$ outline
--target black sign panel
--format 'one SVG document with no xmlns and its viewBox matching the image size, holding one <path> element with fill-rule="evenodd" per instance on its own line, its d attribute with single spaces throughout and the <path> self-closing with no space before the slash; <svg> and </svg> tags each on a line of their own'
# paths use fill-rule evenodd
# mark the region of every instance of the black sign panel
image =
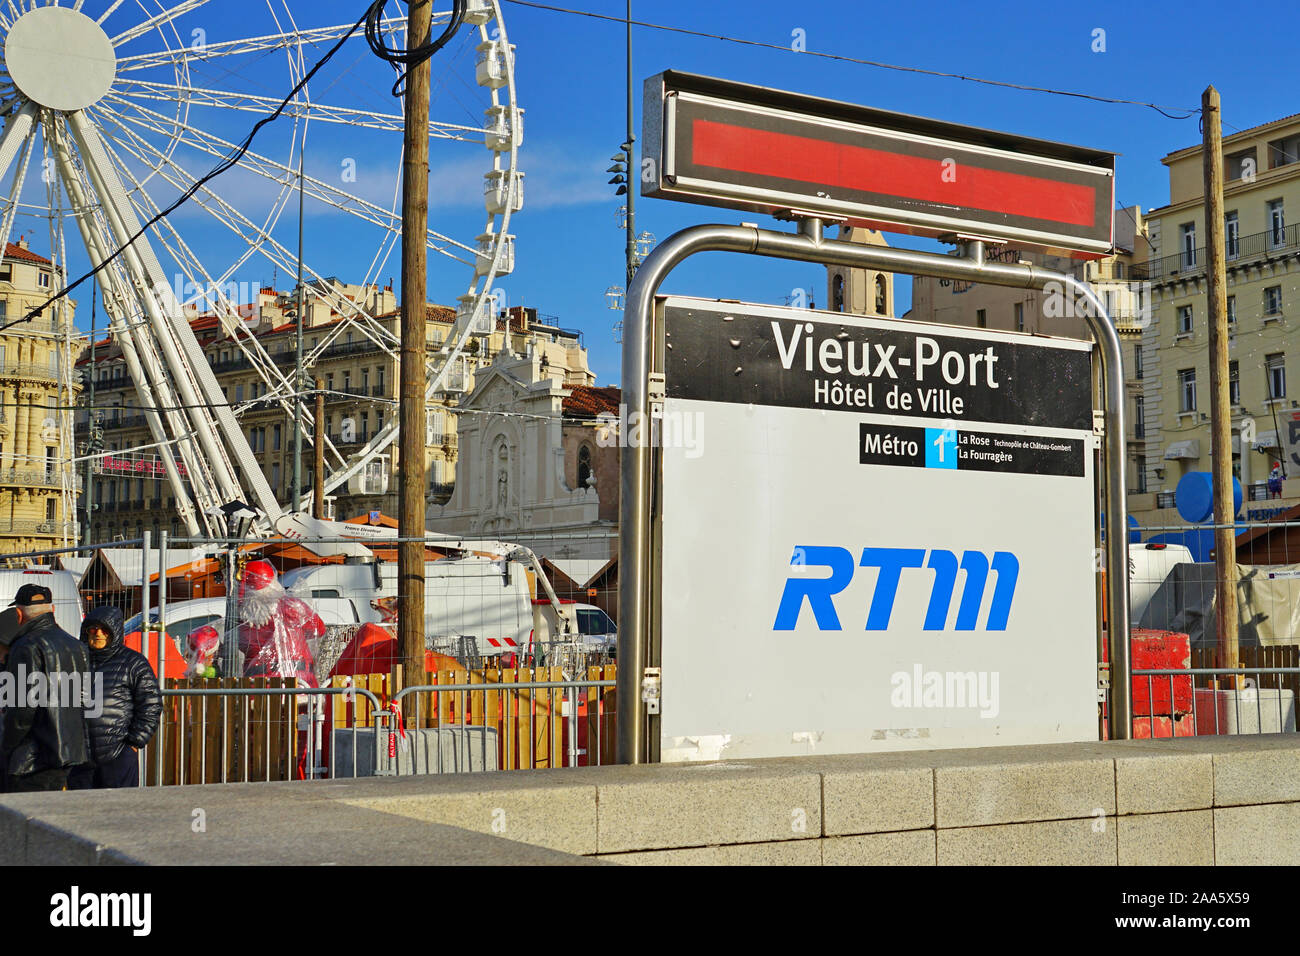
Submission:
<svg viewBox="0 0 1300 956">
<path fill-rule="evenodd" d="M 882 425 L 864 422 L 859 425 L 858 459 L 861 464 L 971 471 L 1080 477 L 1084 475 L 1084 441 L 1077 439 L 1003 434 L 957 429 Z"/>
<path fill-rule="evenodd" d="M 665 309 L 665 372 L 668 398 L 844 411 L 866 414 L 1085 430 L 1092 430 L 1090 350 L 1032 341 L 1017 342 L 1001 337 L 953 335 L 949 326 L 840 320 L 832 314 L 788 309 L 781 318 L 747 313 L 741 305 L 734 311 L 674 306 Z"/>
</svg>

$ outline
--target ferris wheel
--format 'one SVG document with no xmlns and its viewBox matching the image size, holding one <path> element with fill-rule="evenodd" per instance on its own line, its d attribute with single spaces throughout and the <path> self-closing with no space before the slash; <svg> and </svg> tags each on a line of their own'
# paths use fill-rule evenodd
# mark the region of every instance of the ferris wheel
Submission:
<svg viewBox="0 0 1300 956">
<path fill-rule="evenodd" d="M 0 5 L 0 184 L 9 184 L 0 202 L 0 254 L 20 216 L 48 219 L 57 282 L 83 271 L 68 266 L 70 253 L 95 268 L 106 314 L 189 535 L 226 532 L 222 506 L 242 500 L 275 521 L 284 513 L 240 429 L 240 408 L 230 408 L 190 326 L 195 294 L 265 384 L 261 407 L 274 402 L 292 416 L 300 387 L 292 368 L 269 353 L 248 316 L 241 277 L 297 274 L 300 192 L 312 205 L 312 235 L 329 235 L 346 246 L 347 275 L 303 257 L 304 286 L 335 315 L 303 356 L 309 368 L 340 343 L 357 341 L 395 358 L 400 345 L 378 297 L 347 295 L 329 278 L 377 290 L 400 250 L 402 101 L 391 96 L 392 68 L 373 56 L 356 24 L 300 25 L 305 6 L 281 0 L 75 1 L 5 0 Z M 524 125 L 516 97 L 514 55 L 497 0 L 464 0 L 462 29 L 434 59 L 431 165 L 454 171 L 456 199 L 481 188 L 482 205 L 439 221 L 435 190 L 428 236 L 431 298 L 456 302 L 456 323 L 431 354 L 426 397 L 463 388 L 471 340 L 491 333 L 500 294 L 493 284 L 515 267 L 511 216 L 523 206 L 523 174 L 517 165 Z M 324 444 L 326 493 L 347 485 L 397 439 L 399 417 L 393 414 L 360 449 L 344 455 L 304 407 L 307 436 Z M 271 115 L 325 52 L 342 42 L 328 69 L 312 77 L 242 154 L 237 148 L 257 119 Z M 406 47 L 406 9 L 392 2 L 376 20 L 388 48 Z M 150 220 L 197 183 L 192 199 L 130 241 Z M 226 173 L 200 183 L 210 169 L 235 154 L 240 158 Z M 454 14 L 445 10 L 432 15 L 435 36 Z"/>
</svg>

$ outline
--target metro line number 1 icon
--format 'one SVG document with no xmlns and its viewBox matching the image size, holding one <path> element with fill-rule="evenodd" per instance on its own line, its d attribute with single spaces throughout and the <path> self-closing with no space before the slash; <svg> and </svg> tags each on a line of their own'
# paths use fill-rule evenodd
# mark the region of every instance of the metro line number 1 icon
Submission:
<svg viewBox="0 0 1300 956">
<path fill-rule="evenodd" d="M 954 469 L 958 468 L 957 433 L 955 429 L 948 428 L 926 428 L 926 468 Z"/>
</svg>

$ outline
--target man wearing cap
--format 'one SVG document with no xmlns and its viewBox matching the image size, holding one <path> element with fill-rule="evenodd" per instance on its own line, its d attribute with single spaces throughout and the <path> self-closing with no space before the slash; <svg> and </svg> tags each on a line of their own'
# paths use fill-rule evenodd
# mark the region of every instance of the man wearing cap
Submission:
<svg viewBox="0 0 1300 956">
<path fill-rule="evenodd" d="M 29 583 L 20 588 L 11 606 L 17 609 L 19 621 L 5 667 L 11 675 L 20 676 L 16 703 L 4 713 L 3 757 L 8 776 L 8 792 L 65 790 L 70 770 L 89 761 L 85 721 L 85 690 L 92 687 L 90 662 L 86 646 L 61 629 L 55 621 L 51 589 Z M 32 685 L 29 678 L 43 673 L 47 692 L 38 696 L 27 692 Z M 83 692 L 72 698 L 66 692 L 72 686 Z"/>
</svg>

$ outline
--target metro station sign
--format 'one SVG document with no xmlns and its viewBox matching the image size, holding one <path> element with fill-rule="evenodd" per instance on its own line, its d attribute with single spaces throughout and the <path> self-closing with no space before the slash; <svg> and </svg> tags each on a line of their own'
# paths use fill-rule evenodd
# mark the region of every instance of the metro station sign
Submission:
<svg viewBox="0 0 1300 956">
<path fill-rule="evenodd" d="M 1115 154 L 687 73 L 667 71 L 645 81 L 642 194 L 770 214 L 792 211 L 882 230 L 928 236 L 962 235 L 997 240 L 1078 258 L 1098 258 L 1112 251 Z"/>
</svg>

